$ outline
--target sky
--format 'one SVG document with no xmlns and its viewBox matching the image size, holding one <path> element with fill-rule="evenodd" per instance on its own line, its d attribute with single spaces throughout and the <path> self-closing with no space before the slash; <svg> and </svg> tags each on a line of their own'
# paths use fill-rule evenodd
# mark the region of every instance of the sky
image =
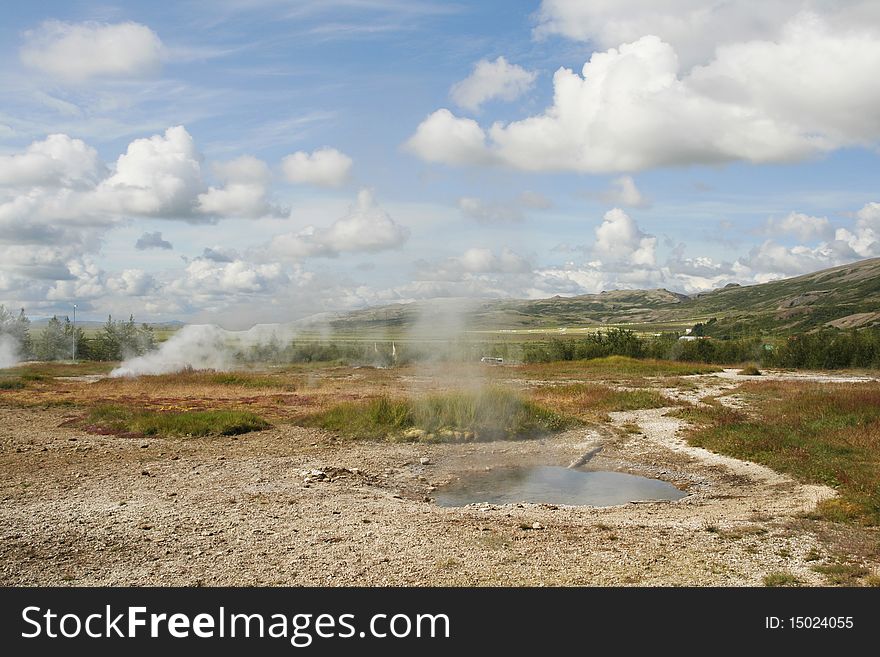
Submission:
<svg viewBox="0 0 880 657">
<path fill-rule="evenodd" d="M 0 303 L 36 318 L 60 314 L 100 320 L 110 314 L 145 321 L 211 322 L 231 329 L 377 305 L 443 297 L 539 298 L 625 288 L 664 288 L 692 295 L 731 283 L 760 283 L 880 255 L 880 83 L 880 3 L 870 0 L 725 0 L 521 0 L 457 2 L 434 0 L 184 0 L 172 3 L 74 0 L 3 4 L 0 25 Z"/>
</svg>

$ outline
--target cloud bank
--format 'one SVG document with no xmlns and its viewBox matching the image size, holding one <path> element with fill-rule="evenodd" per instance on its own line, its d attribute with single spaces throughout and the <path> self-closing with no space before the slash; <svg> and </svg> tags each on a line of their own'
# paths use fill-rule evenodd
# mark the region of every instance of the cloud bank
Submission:
<svg viewBox="0 0 880 657">
<path fill-rule="evenodd" d="M 872 82 L 880 65 L 880 38 L 870 27 L 850 26 L 843 28 L 816 13 L 803 12 L 788 20 L 774 39 L 753 39 L 719 45 L 710 61 L 683 72 L 675 47 L 652 33 L 593 54 L 579 73 L 562 67 L 553 76 L 554 102 L 544 112 L 518 121 L 497 122 L 485 129 L 476 122 L 441 108 L 429 115 L 405 144 L 408 150 L 426 161 L 451 165 L 504 166 L 527 171 L 572 171 L 586 173 L 634 172 L 652 168 L 740 161 L 762 163 L 801 161 L 843 147 L 874 145 L 880 138 L 880 87 Z"/>
</svg>

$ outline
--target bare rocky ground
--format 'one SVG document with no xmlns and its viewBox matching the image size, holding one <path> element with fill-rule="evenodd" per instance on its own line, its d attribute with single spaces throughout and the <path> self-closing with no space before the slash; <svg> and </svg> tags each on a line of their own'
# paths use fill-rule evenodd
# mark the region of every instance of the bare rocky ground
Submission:
<svg viewBox="0 0 880 657">
<path fill-rule="evenodd" d="M 810 567 L 832 557 L 815 533 L 800 528 L 794 519 L 834 492 L 825 487 L 803 485 L 766 468 L 687 446 L 678 436 L 682 423 L 659 409 L 614 413 L 612 423 L 535 441 L 437 445 L 343 442 L 321 432 L 286 425 L 232 439 L 136 439 L 92 435 L 60 425 L 70 416 L 65 411 L 0 408 L 0 585 L 760 585 L 765 574 L 788 571 L 809 585 L 825 583 Z M 666 479 L 689 492 L 678 502 L 638 503 L 606 508 L 518 505 L 441 508 L 430 501 L 434 488 L 465 472 L 512 464 L 570 465 L 599 445 L 603 450 L 586 464 L 587 468 L 620 470 Z M 726 392 L 737 383 L 727 377 L 696 377 L 697 390 L 668 392 L 693 399 Z"/>
</svg>

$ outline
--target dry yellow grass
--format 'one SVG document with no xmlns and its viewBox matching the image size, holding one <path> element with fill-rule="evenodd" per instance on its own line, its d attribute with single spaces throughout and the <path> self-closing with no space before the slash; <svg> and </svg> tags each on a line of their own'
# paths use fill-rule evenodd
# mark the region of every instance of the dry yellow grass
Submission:
<svg viewBox="0 0 880 657">
<path fill-rule="evenodd" d="M 566 385 L 542 386 L 533 391 L 532 398 L 556 411 L 573 416 L 585 421 L 606 421 L 608 412 L 662 407 L 680 405 L 677 401 L 665 396 L 653 389 L 618 389 L 596 383 L 579 383 Z"/>
<path fill-rule="evenodd" d="M 557 411 L 591 421 L 603 419 L 607 411 L 668 405 L 669 401 L 654 391 L 617 391 L 597 383 L 568 385 L 553 389 L 535 386 L 535 379 L 564 379 L 576 372 L 579 378 L 607 378 L 612 362 L 605 362 L 586 370 L 581 363 L 558 363 L 546 365 L 493 367 L 479 364 L 415 364 L 391 369 L 320 365 L 295 365 L 261 370 L 229 372 L 189 371 L 166 375 L 92 380 L 69 378 L 79 373 L 74 366 L 65 368 L 61 379 L 47 374 L 22 380 L 22 385 L 0 390 L 0 404 L 39 407 L 60 405 L 85 410 L 105 405 L 119 405 L 160 412 L 202 411 L 220 409 L 256 412 L 271 421 L 293 420 L 328 408 L 339 403 L 384 397 L 418 397 L 439 393 L 477 391 L 497 385 L 526 391 L 529 397 Z M 630 386 L 637 383 L 629 360 L 625 359 L 621 375 Z M 658 364 L 648 363 L 644 372 L 658 373 Z"/>
</svg>

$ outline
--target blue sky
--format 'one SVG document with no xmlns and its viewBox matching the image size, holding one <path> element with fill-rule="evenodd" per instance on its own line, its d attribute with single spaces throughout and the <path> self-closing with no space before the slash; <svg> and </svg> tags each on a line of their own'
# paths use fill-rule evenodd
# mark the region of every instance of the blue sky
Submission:
<svg viewBox="0 0 880 657">
<path fill-rule="evenodd" d="M 0 302 L 38 316 L 67 312 L 75 302 L 88 318 L 134 313 L 139 319 L 209 321 L 235 327 L 369 305 L 437 297 L 537 297 L 588 293 L 620 287 L 660 287 L 692 293 L 733 282 L 760 282 L 880 255 L 880 203 L 877 146 L 880 135 L 880 11 L 875 3 L 856 0 L 704 3 L 693 0 L 450 2 L 387 0 L 193 0 L 175 3 L 45 2 L 4 6 L 0 40 Z"/>
</svg>

